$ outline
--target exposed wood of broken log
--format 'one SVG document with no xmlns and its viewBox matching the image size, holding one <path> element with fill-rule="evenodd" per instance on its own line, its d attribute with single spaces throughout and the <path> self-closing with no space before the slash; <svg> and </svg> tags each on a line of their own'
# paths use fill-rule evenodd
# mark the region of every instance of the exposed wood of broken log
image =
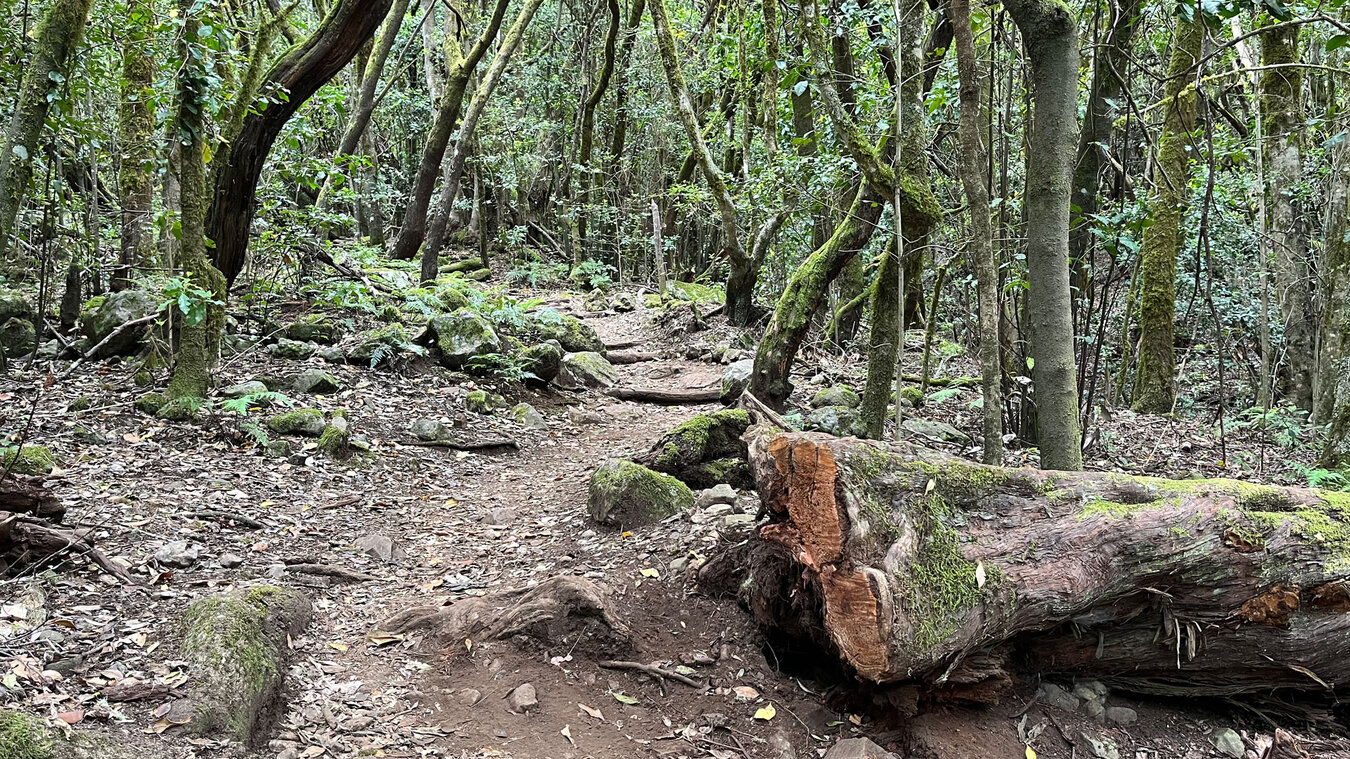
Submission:
<svg viewBox="0 0 1350 759">
<path fill-rule="evenodd" d="M 983 671 L 998 673 L 998 666 L 968 666 L 975 653 L 1019 648 L 1040 671 L 1096 678 L 1139 693 L 1230 696 L 1282 688 L 1325 692 L 1350 680 L 1350 535 L 1350 498 L 1322 491 L 1264 486 L 1227 480 L 1177 481 L 1099 473 L 1074 473 L 986 467 L 918 446 L 836 438 L 816 433 L 776 434 L 764 427 L 750 432 L 750 461 L 763 501 L 777 520 L 761 529 L 757 555 L 744 562 L 755 568 L 751 605 L 761 624 L 793 631 L 836 653 L 862 677 L 882 683 L 916 680 L 937 684 Z"/>
<path fill-rule="evenodd" d="M 71 374 L 86 360 L 98 356 L 100 350 L 115 338 L 132 328 L 148 324 L 160 318 L 160 314 L 158 311 L 152 314 L 119 325 L 100 341 L 79 357 L 64 371 L 57 377 L 63 379 Z"/>
<path fill-rule="evenodd" d="M 645 344 L 647 342 L 644 338 L 627 340 L 605 343 L 606 352 L 632 348 Z"/>
<path fill-rule="evenodd" d="M 47 488 L 41 478 L 12 475 L 0 479 L 0 509 L 8 512 L 28 514 L 59 523 L 66 510 L 59 498 Z"/>
<path fill-rule="evenodd" d="M 720 392 L 717 388 L 693 390 L 675 390 L 671 391 L 652 388 L 613 388 L 606 393 L 617 399 L 668 405 L 697 404 L 713 402 L 720 400 Z"/>
<path fill-rule="evenodd" d="M 66 530 L 53 527 L 44 520 L 26 515 L 0 511 L 0 549 L 9 554 L 17 554 L 21 564 L 42 564 L 66 553 L 85 555 L 103 570 L 127 585 L 140 585 L 139 581 L 124 568 L 113 562 L 94 546 L 89 530 Z"/>
<path fill-rule="evenodd" d="M 357 571 L 320 563 L 287 563 L 286 568 L 289 572 L 327 577 L 338 582 L 346 582 L 355 583 L 380 580 L 379 577 Z"/>
<path fill-rule="evenodd" d="M 604 660 L 598 662 L 599 667 L 609 669 L 638 671 L 656 678 L 673 680 L 700 690 L 705 689 L 704 685 L 684 675 L 655 666 L 632 661 Z"/>
<path fill-rule="evenodd" d="M 620 365 L 636 364 L 642 362 L 660 360 L 662 354 L 655 352 L 629 351 L 616 351 L 606 353 L 606 358 L 611 364 Z"/>
<path fill-rule="evenodd" d="M 970 387 L 979 386 L 982 381 L 980 377 L 929 377 L 926 385 L 940 387 Z M 919 375 L 905 374 L 901 376 L 905 382 L 914 383 L 923 383 L 923 378 Z"/>
<path fill-rule="evenodd" d="M 192 518 L 197 518 L 223 522 L 233 522 L 251 529 L 263 529 L 267 526 L 261 521 L 239 514 L 217 510 L 197 510 L 184 514 Z"/>
</svg>

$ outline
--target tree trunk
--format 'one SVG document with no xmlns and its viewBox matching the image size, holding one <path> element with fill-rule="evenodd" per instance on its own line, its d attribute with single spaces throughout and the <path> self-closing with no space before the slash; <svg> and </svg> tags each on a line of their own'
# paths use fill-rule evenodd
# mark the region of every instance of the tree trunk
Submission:
<svg viewBox="0 0 1350 759">
<path fill-rule="evenodd" d="M 1320 382 L 1323 388 L 1319 401 L 1318 422 L 1330 423 L 1327 442 L 1319 463 L 1321 468 L 1334 469 L 1350 463 L 1350 148 L 1344 139 L 1332 151 L 1327 195 L 1328 213 L 1321 264 L 1322 280 L 1319 286 L 1327 295 L 1322 325 Z"/>
<path fill-rule="evenodd" d="M 179 53 L 181 67 L 177 78 L 176 113 L 171 133 L 181 146 L 180 173 L 181 210 L 180 223 L 180 264 L 194 285 L 215 301 L 199 313 L 179 314 L 179 336 L 172 377 L 166 393 L 171 399 L 204 398 L 210 388 L 219 355 L 219 344 L 225 320 L 224 303 L 227 288 L 224 275 L 208 260 L 205 223 L 210 199 L 206 185 L 205 136 L 206 93 L 210 86 L 198 37 L 200 19 L 194 14 L 196 0 L 180 0 L 179 10 L 184 21 Z"/>
<path fill-rule="evenodd" d="M 132 273 L 154 264 L 156 250 L 152 232 L 154 188 L 151 173 L 153 167 L 155 118 L 150 102 L 156 66 L 146 49 L 153 21 L 149 4 L 138 0 L 131 5 L 128 32 L 122 48 L 122 95 L 118 109 L 118 142 L 121 154 L 118 164 L 118 188 L 121 205 L 121 232 L 118 265 L 109 284 L 115 292 L 131 286 Z"/>
<path fill-rule="evenodd" d="M 920 687 L 976 689 L 1007 677 L 1001 668 L 1014 652 L 1032 657 L 1036 671 L 1095 678 L 1129 691 L 1180 696 L 1255 694 L 1281 688 L 1320 692 L 1350 676 L 1350 613 L 1343 558 L 1350 541 L 1342 494 L 1224 480 L 1179 481 L 1098 473 L 1069 473 L 987 467 L 917 446 L 837 438 L 817 433 L 785 433 L 763 424 L 749 433 L 751 469 L 771 519 L 741 565 L 750 567 L 749 604 L 763 628 L 806 638 L 818 650 L 833 653 L 859 677 L 878 683 L 918 682 Z"/>
<path fill-rule="evenodd" d="M 1286 396 L 1301 409 L 1311 410 L 1313 389 L 1314 333 L 1310 280 L 1300 210 L 1293 194 L 1302 178 L 1302 133 L 1304 126 L 1302 111 L 1302 72 L 1298 67 L 1300 25 L 1264 30 L 1261 35 L 1262 45 L 1261 66 L 1270 68 L 1262 72 L 1260 83 L 1265 142 L 1265 166 L 1267 170 L 1270 239 L 1274 249 L 1274 271 L 1285 344 L 1284 376 L 1286 381 Z"/>
<path fill-rule="evenodd" d="M 949 6 L 956 50 L 960 105 L 961 181 L 970 209 L 970 240 L 967 253 L 976 279 L 979 329 L 979 359 L 982 375 L 983 463 L 995 465 L 1002 464 L 1002 399 L 999 364 L 997 264 L 994 258 L 989 189 L 986 183 L 989 154 L 980 132 L 988 116 L 983 96 L 983 83 L 971 25 L 969 0 L 950 0 Z"/>
<path fill-rule="evenodd" d="M 1069 281 L 1068 236 L 1070 181 L 1077 124 L 1077 94 L 1079 59 L 1075 21 L 1069 9 L 1058 0 L 1005 0 L 1004 5 L 1021 32 L 1023 47 L 1031 65 L 1034 105 L 1026 164 L 1027 186 L 1026 208 L 1029 299 L 1027 309 L 1041 466 L 1047 469 L 1077 470 L 1082 468 L 1081 441 Z"/>
<path fill-rule="evenodd" d="M 1175 365 L 1174 348 L 1175 288 L 1177 258 L 1184 240 L 1181 224 L 1190 195 L 1190 161 L 1197 148 L 1192 138 L 1196 123 L 1197 94 L 1194 82 L 1204 34 L 1203 21 L 1178 21 L 1173 39 L 1164 98 L 1164 123 L 1154 167 L 1154 188 L 1150 203 L 1150 224 L 1144 233 L 1141 251 L 1140 284 L 1141 288 L 1140 327 L 1142 335 L 1133 408 L 1138 411 L 1161 414 L 1171 412 L 1175 399 Z"/>
<path fill-rule="evenodd" d="M 421 279 L 424 284 L 433 283 L 437 276 L 438 258 L 454 203 L 457 198 L 466 160 L 471 147 L 477 124 L 513 55 L 518 48 L 529 24 L 543 0 L 527 0 L 526 5 L 521 9 L 497 51 L 489 69 L 476 89 L 465 117 L 459 128 L 457 138 L 436 216 L 433 220 L 423 250 L 421 262 Z"/>
<path fill-rule="evenodd" d="M 266 109 L 250 110 L 243 120 L 238 135 L 229 151 L 228 163 L 215 169 L 211 204 L 206 220 L 206 234 L 215 243 L 213 262 L 230 284 L 242 269 L 246 256 L 258 180 L 273 143 L 286 123 L 305 101 L 342 69 L 377 30 L 387 14 L 393 0 L 339 0 L 310 38 L 289 50 L 264 76 L 261 92 L 272 101 Z"/>
<path fill-rule="evenodd" d="M 581 205 L 577 220 L 577 234 L 579 242 L 578 255 L 586 259 L 589 208 L 592 202 L 591 191 L 593 181 L 590 163 L 593 151 L 595 111 L 607 91 L 615 68 L 618 39 L 622 13 L 618 0 L 605 0 L 610 17 L 606 35 L 601 66 L 594 85 L 582 106 L 581 133 L 579 138 L 578 163 L 581 169 L 579 201 Z"/>
<path fill-rule="evenodd" d="M 10 240 L 32 176 L 33 164 L 49 109 L 48 92 L 61 90 L 69 61 L 83 34 L 93 0 L 53 0 L 30 35 L 32 47 L 22 71 L 17 101 L 0 152 L 0 261 L 6 260 Z"/>
<path fill-rule="evenodd" d="M 403 218 L 403 222 L 390 256 L 400 260 L 412 260 L 423 243 L 426 232 L 428 211 L 437 176 L 440 172 L 445 151 L 458 119 L 468 81 L 500 29 L 509 0 L 497 0 L 491 17 L 469 51 L 457 64 L 450 73 L 422 154 Z"/>
</svg>

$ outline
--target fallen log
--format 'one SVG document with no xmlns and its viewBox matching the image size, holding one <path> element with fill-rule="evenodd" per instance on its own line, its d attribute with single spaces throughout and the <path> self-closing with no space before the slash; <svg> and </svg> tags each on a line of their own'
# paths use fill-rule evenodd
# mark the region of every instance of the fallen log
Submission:
<svg viewBox="0 0 1350 759">
<path fill-rule="evenodd" d="M 698 404 L 716 402 L 720 400 L 720 392 L 718 388 L 692 390 L 663 390 L 652 388 L 613 388 L 606 393 L 616 399 L 667 405 Z"/>
<path fill-rule="evenodd" d="M 657 352 L 649 352 L 625 350 L 626 351 L 615 351 L 606 353 L 606 358 L 611 364 L 618 365 L 626 365 L 639 363 L 643 362 L 660 360 L 661 354 Z"/>
<path fill-rule="evenodd" d="M 81 529 L 62 529 L 53 526 L 46 521 L 29 515 L 0 511 L 0 563 L 8 570 L 45 565 L 58 557 L 68 555 L 85 555 L 104 571 L 128 585 L 141 584 L 127 570 L 109 559 L 94 546 L 92 531 Z"/>
<path fill-rule="evenodd" d="M 1003 665 L 1015 654 L 1027 657 L 1036 671 L 1096 678 L 1129 691 L 1178 696 L 1235 696 L 1281 689 L 1328 692 L 1350 680 L 1350 495 L 1309 489 L 1273 487 L 1229 480 L 1178 481 L 1104 473 L 1076 473 L 988 467 L 915 445 L 837 438 L 817 433 L 785 433 L 763 422 L 747 432 L 751 470 L 772 520 L 741 564 L 752 574 L 747 602 L 760 625 L 833 652 L 859 677 L 874 682 L 977 688 L 982 681 L 1007 680 Z"/>
<path fill-rule="evenodd" d="M 46 487 L 42 479 L 38 477 L 26 477 L 11 474 L 0 479 L 0 510 L 15 513 L 27 514 L 59 523 L 65 512 L 65 506 L 57 496 Z"/>
</svg>

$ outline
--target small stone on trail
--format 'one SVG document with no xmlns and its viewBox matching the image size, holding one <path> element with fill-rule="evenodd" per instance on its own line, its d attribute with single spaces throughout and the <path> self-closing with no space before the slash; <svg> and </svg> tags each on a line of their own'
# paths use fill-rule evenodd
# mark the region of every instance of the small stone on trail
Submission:
<svg viewBox="0 0 1350 759">
<path fill-rule="evenodd" d="M 737 491 L 728 484 L 719 484 L 713 487 L 703 490 L 697 494 L 695 502 L 696 508 L 705 509 L 715 504 L 734 504 L 737 499 Z"/>
<path fill-rule="evenodd" d="M 362 537 L 355 542 L 356 547 L 372 557 L 385 562 L 391 561 L 393 556 L 393 540 L 387 536 L 379 534 L 373 534 Z"/>
<path fill-rule="evenodd" d="M 182 568 L 190 567 L 197 562 L 200 554 L 199 548 L 184 541 L 174 541 L 163 546 L 154 554 L 154 558 L 160 565 Z"/>
<path fill-rule="evenodd" d="M 720 398 L 725 403 L 732 401 L 739 397 L 749 384 L 753 370 L 753 359 L 744 359 L 730 364 L 725 371 L 720 386 Z"/>
<path fill-rule="evenodd" d="M 515 515 L 514 511 L 508 508 L 501 507 L 494 508 L 484 520 L 486 524 L 494 526 L 505 526 L 511 524 L 515 519 Z"/>
<path fill-rule="evenodd" d="M 480 691 L 470 688 L 464 688 L 459 691 L 457 695 L 457 699 L 460 704 L 467 706 L 474 706 L 482 700 L 482 695 Z"/>
<path fill-rule="evenodd" d="M 1106 736 L 1096 737 L 1087 733 L 1081 733 L 1081 737 L 1087 742 L 1089 750 L 1092 755 L 1098 759 L 1120 759 L 1119 748 L 1114 740 Z"/>
<path fill-rule="evenodd" d="M 870 739 L 861 737 L 842 740 L 833 745 L 824 755 L 824 759 L 897 759 L 895 755 L 878 745 Z"/>
<path fill-rule="evenodd" d="M 767 741 L 767 745 L 775 759 L 797 759 L 797 753 L 793 747 L 789 738 L 781 728 L 771 735 Z"/>
<path fill-rule="evenodd" d="M 256 380 L 248 381 L 229 386 L 220 391 L 221 396 L 227 398 L 237 398 L 264 393 L 268 391 L 267 387 L 263 382 Z"/>
<path fill-rule="evenodd" d="M 227 569 L 235 568 L 241 566 L 244 562 L 244 558 L 234 553 L 225 553 L 219 557 L 218 562 L 221 567 Z"/>
<path fill-rule="evenodd" d="M 1120 707 L 1116 706 L 1106 708 L 1105 715 L 1107 721 L 1124 726 L 1131 725 L 1138 721 L 1138 715 L 1135 710 L 1127 707 Z"/>
<path fill-rule="evenodd" d="M 342 387 L 340 381 L 331 374 L 320 369 L 309 369 L 300 373 L 294 381 L 294 388 L 297 392 L 316 394 L 326 394 L 338 392 Z"/>
<path fill-rule="evenodd" d="M 1238 733 L 1230 728 L 1223 728 L 1215 731 L 1213 740 L 1215 748 L 1221 753 L 1235 759 L 1241 759 L 1245 754 L 1245 745 Z"/>
<path fill-rule="evenodd" d="M 1049 705 L 1065 711 L 1073 712 L 1078 710 L 1080 703 L 1078 698 L 1060 686 L 1052 683 L 1043 683 L 1040 688 L 1041 695 L 1044 701 Z"/>
<path fill-rule="evenodd" d="M 720 728 L 725 727 L 728 723 L 728 718 L 726 714 L 716 712 L 702 714 L 703 720 L 706 725 L 713 728 Z"/>
<path fill-rule="evenodd" d="M 511 410 L 512 419 L 526 428 L 540 430 L 548 428 L 548 424 L 544 417 L 530 404 L 521 402 L 515 405 Z"/>
<path fill-rule="evenodd" d="M 538 705 L 536 690 L 532 683 L 524 683 L 511 691 L 507 698 L 509 707 L 513 712 L 524 713 Z"/>
</svg>

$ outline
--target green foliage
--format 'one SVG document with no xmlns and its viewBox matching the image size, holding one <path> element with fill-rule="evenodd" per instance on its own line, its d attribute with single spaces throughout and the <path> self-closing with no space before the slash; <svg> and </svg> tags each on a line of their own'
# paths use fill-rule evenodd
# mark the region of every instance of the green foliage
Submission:
<svg viewBox="0 0 1350 759">
<path fill-rule="evenodd" d="M 536 375 L 529 370 L 531 363 L 530 358 L 518 353 L 490 353 L 472 357 L 465 367 L 472 373 L 483 376 L 488 376 L 501 381 L 513 383 L 520 383 L 530 379 L 537 379 Z"/>
<path fill-rule="evenodd" d="M 251 410 L 258 410 L 265 406 L 282 405 L 289 408 L 294 406 L 294 400 L 283 393 L 271 391 L 254 393 L 228 400 L 220 404 L 221 410 L 238 414 L 242 416 L 247 416 Z"/>
<path fill-rule="evenodd" d="M 514 284 L 527 286 L 533 288 L 539 288 L 559 285 L 567 281 L 569 267 L 565 264 L 536 261 L 531 261 L 520 266 L 511 269 L 507 274 L 508 281 Z"/>
<path fill-rule="evenodd" d="M 1266 410 L 1260 407 L 1252 407 L 1241 412 L 1232 424 L 1233 430 L 1253 430 L 1265 435 L 1267 439 L 1284 448 L 1292 448 L 1296 446 L 1305 430 L 1308 412 L 1290 405 L 1280 405 Z"/>
<path fill-rule="evenodd" d="M 1295 463 L 1291 468 L 1305 478 L 1308 486 L 1310 487 L 1336 491 L 1350 491 L 1350 478 L 1345 470 L 1330 470 L 1322 468 L 1310 467 Z"/>
<path fill-rule="evenodd" d="M 585 260 L 574 267 L 569 279 L 578 286 L 586 290 L 608 290 L 613 284 L 614 267 L 595 260 Z"/>
<path fill-rule="evenodd" d="M 193 281 L 191 272 L 184 275 L 169 278 L 162 287 L 161 292 L 164 299 L 160 310 L 176 307 L 182 315 L 186 325 L 193 326 L 201 324 L 206 318 L 211 307 L 223 307 L 224 303 L 215 297 L 214 294 L 198 286 Z"/>
</svg>

